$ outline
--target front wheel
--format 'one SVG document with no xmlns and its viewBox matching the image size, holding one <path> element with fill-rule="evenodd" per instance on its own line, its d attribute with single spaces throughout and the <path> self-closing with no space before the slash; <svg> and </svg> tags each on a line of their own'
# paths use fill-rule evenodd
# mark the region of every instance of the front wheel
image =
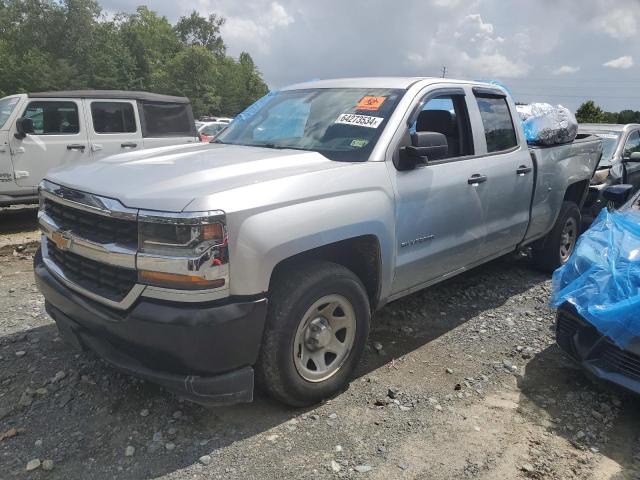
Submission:
<svg viewBox="0 0 640 480">
<path fill-rule="evenodd" d="M 555 225 L 551 231 L 545 238 L 541 247 L 533 248 L 533 255 L 535 264 L 541 269 L 548 272 L 552 272 L 566 263 L 573 252 L 580 232 L 581 218 L 581 214 L 577 205 L 572 202 L 565 201 L 562 205 L 561 210 Z"/>
<path fill-rule="evenodd" d="M 313 261 L 300 266 L 283 270 L 272 280 L 272 290 L 269 295 L 269 310 L 262 348 L 256 369 L 257 379 L 260 385 L 274 397 L 287 404 L 298 407 L 314 404 L 337 393 L 348 383 L 364 349 L 368 335 L 370 319 L 370 307 L 366 290 L 357 276 L 343 266 L 325 261 Z"/>
</svg>

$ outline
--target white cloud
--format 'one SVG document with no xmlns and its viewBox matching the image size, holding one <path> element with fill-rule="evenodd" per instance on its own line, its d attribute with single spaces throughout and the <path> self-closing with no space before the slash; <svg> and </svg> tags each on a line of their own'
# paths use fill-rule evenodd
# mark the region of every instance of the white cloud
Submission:
<svg viewBox="0 0 640 480">
<path fill-rule="evenodd" d="M 619 69 L 627 69 L 631 68 L 634 64 L 632 56 L 622 56 L 604 63 L 603 66 Z"/>
<path fill-rule="evenodd" d="M 269 40 L 273 32 L 277 29 L 286 27 L 295 22 L 294 17 L 287 11 L 283 5 L 277 2 L 272 2 L 266 11 L 262 11 L 256 20 L 243 16 L 228 16 L 225 25 L 223 26 L 222 33 L 225 40 L 238 41 L 244 44 L 249 44 L 253 47 L 265 53 L 269 52 Z"/>
<path fill-rule="evenodd" d="M 563 75 L 576 73 L 581 70 L 579 66 L 572 66 L 564 65 L 552 71 L 553 75 Z"/>
<path fill-rule="evenodd" d="M 496 29 L 492 23 L 485 21 L 479 13 L 470 13 L 451 23 L 442 22 L 430 43 L 426 44 L 424 51 L 409 51 L 405 57 L 409 65 L 434 72 L 445 64 L 454 77 L 514 78 L 526 75 L 531 68 L 525 60 L 526 53 L 531 42 L 527 32 L 518 32 L 516 41 L 497 34 Z"/>
<path fill-rule="evenodd" d="M 598 29 L 616 39 L 627 39 L 635 36 L 637 32 L 637 16 L 640 15 L 640 8 L 636 5 L 629 8 L 615 8 L 601 15 L 595 22 Z"/>
</svg>

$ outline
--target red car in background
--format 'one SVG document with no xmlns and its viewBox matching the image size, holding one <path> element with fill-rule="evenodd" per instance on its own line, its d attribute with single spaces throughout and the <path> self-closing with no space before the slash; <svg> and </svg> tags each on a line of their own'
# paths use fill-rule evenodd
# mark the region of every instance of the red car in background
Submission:
<svg viewBox="0 0 640 480">
<path fill-rule="evenodd" d="M 198 128 L 198 134 L 201 142 L 208 142 L 212 140 L 216 135 L 230 124 L 226 122 L 206 122 Z"/>
</svg>

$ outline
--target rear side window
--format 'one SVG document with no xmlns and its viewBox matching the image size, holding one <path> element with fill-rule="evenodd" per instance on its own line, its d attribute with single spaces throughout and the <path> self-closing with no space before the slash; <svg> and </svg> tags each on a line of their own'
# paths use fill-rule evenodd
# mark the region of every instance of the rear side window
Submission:
<svg viewBox="0 0 640 480">
<path fill-rule="evenodd" d="M 132 133 L 136 132 L 136 127 L 135 116 L 132 104 L 121 102 L 91 102 L 91 111 L 94 129 L 95 132 L 100 134 L 117 133 Z"/>
<path fill-rule="evenodd" d="M 76 134 L 80 132 L 78 108 L 75 102 L 49 101 L 30 102 L 22 116 L 32 119 L 34 127 L 34 133 L 38 135 L 53 135 Z"/>
<path fill-rule="evenodd" d="M 143 102 L 142 105 L 146 135 L 150 137 L 165 136 L 195 136 L 194 131 L 195 126 L 190 113 L 190 109 L 188 104 L 177 104 L 161 103 Z"/>
<path fill-rule="evenodd" d="M 483 124 L 484 127 L 488 153 L 498 152 L 510 149 L 517 146 L 517 138 L 510 111 L 505 97 L 488 97 L 477 96 L 476 98 Z"/>
</svg>

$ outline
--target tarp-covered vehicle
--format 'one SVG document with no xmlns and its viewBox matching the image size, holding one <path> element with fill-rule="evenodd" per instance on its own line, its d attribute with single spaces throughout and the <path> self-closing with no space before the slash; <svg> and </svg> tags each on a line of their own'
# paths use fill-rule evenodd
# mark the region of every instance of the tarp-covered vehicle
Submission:
<svg viewBox="0 0 640 480">
<path fill-rule="evenodd" d="M 640 394 L 640 193 L 636 195 L 616 212 L 612 208 L 603 209 L 590 228 L 581 237 L 570 260 L 554 273 L 552 305 L 557 307 L 556 338 L 558 345 L 568 354 L 594 376 Z M 633 187 L 629 185 L 615 185 L 607 188 L 603 193 L 611 207 L 619 206 L 631 194 Z"/>
</svg>

